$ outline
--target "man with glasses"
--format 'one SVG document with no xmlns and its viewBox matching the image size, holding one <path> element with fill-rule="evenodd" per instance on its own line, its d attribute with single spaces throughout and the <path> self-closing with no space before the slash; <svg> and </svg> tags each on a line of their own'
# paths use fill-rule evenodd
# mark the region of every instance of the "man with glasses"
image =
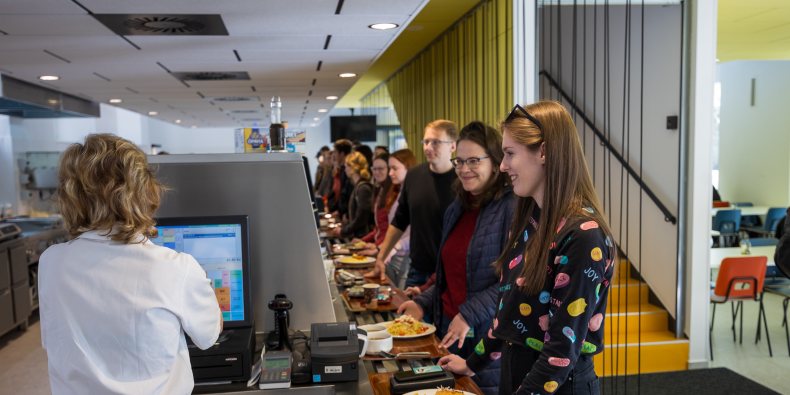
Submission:
<svg viewBox="0 0 790 395">
<path fill-rule="evenodd" d="M 405 287 L 424 285 L 435 271 L 445 212 L 447 208 L 456 198 L 451 185 L 457 177 L 451 161 L 452 152 L 455 152 L 459 131 L 453 122 L 445 120 L 437 120 L 426 125 L 424 138 L 421 142 L 426 158 L 426 162 L 409 169 L 403 185 L 398 207 L 380 249 L 374 271 L 367 274 L 368 277 L 385 276 L 385 260 L 408 226 L 411 225 L 410 246 L 411 267 L 406 280 Z"/>
</svg>

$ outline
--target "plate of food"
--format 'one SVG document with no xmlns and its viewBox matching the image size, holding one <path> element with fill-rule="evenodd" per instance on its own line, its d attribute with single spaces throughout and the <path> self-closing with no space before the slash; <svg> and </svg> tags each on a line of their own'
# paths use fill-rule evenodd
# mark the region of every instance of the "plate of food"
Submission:
<svg viewBox="0 0 790 395">
<path fill-rule="evenodd" d="M 436 327 L 430 324 L 425 323 L 415 319 L 409 315 L 403 315 L 392 321 L 381 323 L 386 326 L 388 331 L 393 337 L 395 339 L 410 339 L 426 336 L 436 332 Z"/>
<path fill-rule="evenodd" d="M 353 265 L 356 264 L 368 264 L 375 263 L 376 259 L 372 257 L 363 256 L 355 254 L 350 255 L 352 256 L 347 256 L 336 260 L 340 263 Z"/>
<path fill-rule="evenodd" d="M 439 387 L 435 389 L 430 389 L 414 391 L 406 393 L 405 395 L 475 395 L 472 393 L 463 391 L 452 388 L 446 387 Z"/>
</svg>

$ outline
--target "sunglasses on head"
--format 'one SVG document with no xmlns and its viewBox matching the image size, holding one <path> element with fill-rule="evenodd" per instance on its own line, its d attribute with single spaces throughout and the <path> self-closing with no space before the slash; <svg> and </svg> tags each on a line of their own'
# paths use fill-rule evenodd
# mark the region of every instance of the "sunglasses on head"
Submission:
<svg viewBox="0 0 790 395">
<path fill-rule="evenodd" d="M 514 108 L 511 111 L 505 121 L 506 122 L 510 121 L 512 117 L 516 114 L 516 110 L 520 110 L 526 117 L 528 119 L 538 126 L 538 128 L 542 130 L 542 127 L 539 121 L 528 113 L 518 104 L 516 104 Z"/>
</svg>

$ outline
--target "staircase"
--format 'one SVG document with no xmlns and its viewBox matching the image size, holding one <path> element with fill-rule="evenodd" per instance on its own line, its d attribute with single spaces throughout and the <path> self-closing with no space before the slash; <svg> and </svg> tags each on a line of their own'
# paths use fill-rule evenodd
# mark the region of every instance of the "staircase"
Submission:
<svg viewBox="0 0 790 395">
<path fill-rule="evenodd" d="M 686 370 L 689 352 L 689 341 L 685 339 L 677 339 L 668 327 L 669 316 L 667 311 L 648 302 L 649 285 L 631 277 L 631 265 L 626 259 L 621 259 L 609 292 L 606 318 L 604 322 L 605 328 L 604 351 L 594 357 L 595 371 L 600 376 L 620 375 L 682 370 Z M 641 358 L 641 367 L 638 365 Z"/>
</svg>

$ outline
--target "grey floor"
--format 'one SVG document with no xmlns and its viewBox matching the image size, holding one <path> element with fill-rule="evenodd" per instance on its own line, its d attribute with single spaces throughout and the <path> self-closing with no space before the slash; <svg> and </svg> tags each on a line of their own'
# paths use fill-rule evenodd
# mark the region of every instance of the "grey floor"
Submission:
<svg viewBox="0 0 790 395">
<path fill-rule="evenodd" d="M 714 359 L 710 367 L 725 367 L 780 393 L 790 395 L 790 382 L 787 378 L 790 367 L 790 358 L 784 329 L 781 325 L 783 315 L 782 310 L 782 297 L 766 293 L 765 306 L 774 356 L 769 358 L 767 342 L 764 338 L 755 346 L 756 325 L 758 306 L 755 302 L 744 303 L 744 314 L 743 344 L 733 343 L 732 339 L 730 306 L 726 305 L 718 305 L 713 336 Z M 48 377 L 46 351 L 41 348 L 40 327 L 37 314 L 33 315 L 29 329 L 25 332 L 15 331 L 0 337 L 0 395 L 11 394 L 51 394 Z"/>
</svg>

